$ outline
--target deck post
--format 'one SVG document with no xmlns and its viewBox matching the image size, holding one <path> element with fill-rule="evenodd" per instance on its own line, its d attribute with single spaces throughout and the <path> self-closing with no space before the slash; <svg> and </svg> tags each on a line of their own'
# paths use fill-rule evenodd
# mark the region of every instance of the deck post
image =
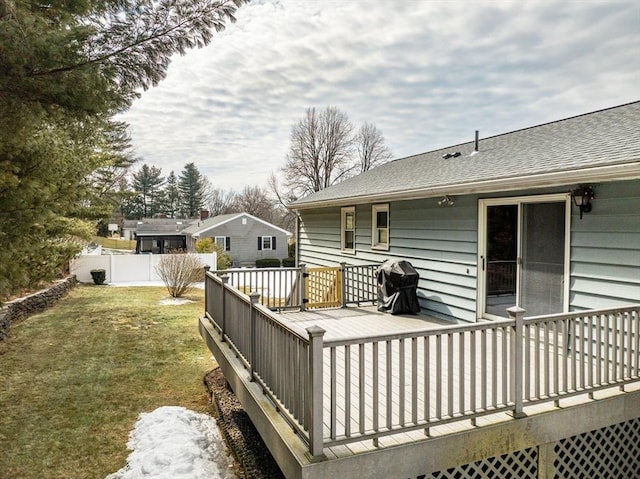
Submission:
<svg viewBox="0 0 640 479">
<path fill-rule="evenodd" d="M 346 282 L 346 269 L 347 263 L 345 262 L 341 262 L 340 265 L 341 266 L 340 273 L 342 277 L 341 288 L 341 298 L 342 308 L 346 308 L 347 307 L 346 300 L 346 293 L 347 289 Z"/>
<path fill-rule="evenodd" d="M 299 281 L 300 287 L 300 300 L 299 302 L 301 311 L 305 311 L 306 307 L 306 297 L 305 299 L 306 287 L 305 283 L 306 281 L 306 264 L 303 263 L 299 265 L 300 273 Z"/>
<path fill-rule="evenodd" d="M 250 327 L 250 356 L 249 360 L 250 372 L 250 381 L 254 382 L 255 378 L 254 376 L 256 357 L 257 357 L 256 350 L 257 343 L 256 332 L 256 321 L 257 323 L 256 310 L 255 306 L 259 301 L 260 297 L 260 293 L 254 291 L 249 294 L 251 302 Z"/>
<path fill-rule="evenodd" d="M 222 312 L 221 325 L 221 342 L 225 342 L 226 320 L 226 291 L 228 282 L 230 278 L 228 274 L 224 274 L 221 278 L 222 284 L 222 291 L 221 308 Z"/>
<path fill-rule="evenodd" d="M 209 265 L 205 265 L 203 269 L 204 269 L 204 280 L 205 284 L 204 293 L 204 302 L 205 318 L 208 311 L 208 304 L 209 306 L 208 299 L 208 295 L 209 297 L 208 291 L 207 284 L 206 286 L 207 280 L 207 274 L 210 270 L 210 266 Z"/>
<path fill-rule="evenodd" d="M 307 393 L 307 399 L 304 404 L 307 409 L 306 417 L 309 418 L 309 452 L 312 462 L 320 461 L 327 458 L 323 453 L 323 337 L 326 331 L 322 328 L 318 326 L 311 326 L 306 329 L 309 336 L 309 351 Z"/>
<path fill-rule="evenodd" d="M 515 320 L 515 327 L 513 331 L 512 350 L 512 382 L 511 386 L 512 396 L 514 400 L 514 409 L 511 415 L 515 418 L 521 418 L 527 416 L 523 411 L 523 386 L 524 364 L 524 349 L 523 340 L 524 326 L 523 321 L 526 310 L 517 306 L 506 309 L 510 319 Z"/>
</svg>

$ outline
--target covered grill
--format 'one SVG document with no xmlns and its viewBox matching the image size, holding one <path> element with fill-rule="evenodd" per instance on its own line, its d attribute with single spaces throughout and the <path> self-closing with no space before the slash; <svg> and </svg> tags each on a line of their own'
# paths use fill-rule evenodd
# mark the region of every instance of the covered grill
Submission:
<svg viewBox="0 0 640 479">
<path fill-rule="evenodd" d="M 378 269 L 376 273 L 377 278 L 378 300 L 378 311 L 389 312 L 392 314 L 416 314 L 420 312 L 420 307 L 417 295 L 417 287 L 419 278 L 418 274 L 409 261 L 401 260 L 387 260 Z"/>
</svg>

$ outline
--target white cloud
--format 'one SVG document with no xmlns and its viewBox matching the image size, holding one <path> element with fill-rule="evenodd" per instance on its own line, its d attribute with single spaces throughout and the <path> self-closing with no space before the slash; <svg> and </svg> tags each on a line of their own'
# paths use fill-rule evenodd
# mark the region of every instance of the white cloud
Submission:
<svg viewBox="0 0 640 479">
<path fill-rule="evenodd" d="M 357 126 L 367 120 L 380 128 L 397 158 L 473 139 L 474 129 L 487 136 L 637 100 L 640 69 L 636 56 L 640 48 L 640 4 L 633 1 L 446 1 L 362 1 L 285 0 L 252 2 L 238 10 L 238 22 L 216 36 L 210 46 L 174 59 L 165 82 L 144 94 L 122 118 L 131 124 L 132 140 L 142 161 L 178 172 L 191 160 L 218 187 L 240 189 L 247 184 L 264 184 L 269 173 L 283 165 L 293 124 L 302 118 L 306 107 L 338 106 Z"/>
</svg>

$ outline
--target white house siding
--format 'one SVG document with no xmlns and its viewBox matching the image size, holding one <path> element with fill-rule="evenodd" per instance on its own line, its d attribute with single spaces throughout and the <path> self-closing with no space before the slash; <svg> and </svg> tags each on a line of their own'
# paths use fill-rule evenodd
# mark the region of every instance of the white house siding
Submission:
<svg viewBox="0 0 640 479">
<path fill-rule="evenodd" d="M 581 221 L 576 207 L 573 209 L 572 222 L 571 251 L 570 308 L 574 310 L 617 306 L 623 304 L 640 302 L 640 180 L 627 181 L 594 185 L 595 196 L 592 212 L 584 214 Z"/>
</svg>

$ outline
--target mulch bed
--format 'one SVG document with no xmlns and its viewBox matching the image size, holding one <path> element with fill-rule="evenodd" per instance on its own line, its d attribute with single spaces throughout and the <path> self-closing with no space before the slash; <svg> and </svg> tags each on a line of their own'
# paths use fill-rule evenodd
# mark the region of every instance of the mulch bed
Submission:
<svg viewBox="0 0 640 479">
<path fill-rule="evenodd" d="M 220 369 L 216 368 L 205 375 L 204 381 L 210 396 L 214 416 L 229 447 L 240 465 L 239 477 L 247 479 L 284 479 L 284 476 L 269 451 L 233 392 L 227 385 L 225 378 Z"/>
</svg>

